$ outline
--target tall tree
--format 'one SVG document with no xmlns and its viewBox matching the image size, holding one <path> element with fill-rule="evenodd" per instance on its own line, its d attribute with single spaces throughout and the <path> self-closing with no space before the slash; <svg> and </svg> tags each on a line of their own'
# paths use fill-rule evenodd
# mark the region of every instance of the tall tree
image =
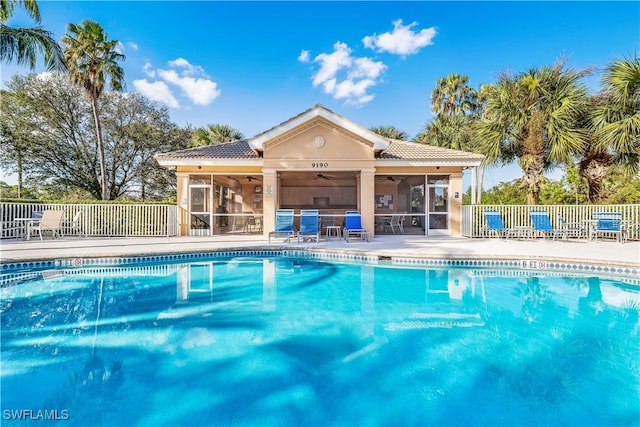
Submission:
<svg viewBox="0 0 640 427">
<path fill-rule="evenodd" d="M 17 197 L 22 198 L 23 178 L 23 172 L 29 156 L 30 134 L 28 127 L 20 120 L 22 116 L 21 111 L 23 110 L 19 97 L 10 91 L 2 90 L 0 94 L 0 111 L 6 112 L 11 111 L 11 114 L 0 114 L 0 164 L 5 170 L 17 173 Z"/>
<path fill-rule="evenodd" d="M 60 194 L 80 193 L 100 199 L 102 197 L 98 164 L 99 158 L 96 145 L 91 104 L 78 86 L 71 83 L 62 73 L 51 73 L 43 75 L 15 76 L 8 85 L 11 96 L 3 96 L 2 103 L 8 98 L 20 100 L 21 108 L 14 110 L 14 114 L 0 115 L 0 124 L 5 128 L 27 130 L 19 136 L 28 140 L 28 154 L 25 158 L 26 182 L 36 182 L 40 190 L 46 186 L 50 191 L 61 190 Z M 101 100 L 102 119 L 107 160 L 109 198 L 131 197 L 146 199 L 164 199 L 176 185 L 174 173 L 158 165 L 153 156 L 158 153 L 186 149 L 192 130 L 180 129 L 170 121 L 168 110 L 158 106 L 139 94 L 125 94 L 118 92 L 106 92 Z M 4 143 L 1 148 L 4 156 Z"/>
<path fill-rule="evenodd" d="M 408 135 L 404 132 L 398 129 L 393 126 L 377 126 L 369 129 L 371 131 L 386 138 L 394 139 L 399 140 L 405 141 L 408 139 Z"/>
<path fill-rule="evenodd" d="M 230 142 L 243 139 L 244 135 L 238 130 L 228 125 L 216 124 L 211 124 L 205 127 L 197 128 L 193 133 L 189 147 L 198 147 Z"/>
<path fill-rule="evenodd" d="M 109 80 L 111 89 L 118 91 L 122 89 L 124 84 L 124 70 L 119 66 L 118 61 L 125 60 L 124 56 L 116 51 L 118 40 L 107 40 L 107 35 L 98 23 L 87 20 L 80 25 L 69 24 L 68 33 L 63 37 L 62 41 L 65 46 L 64 54 L 68 69 L 69 80 L 82 87 L 90 101 L 92 109 L 99 157 L 101 194 L 103 200 L 109 200 L 105 154 L 99 112 L 98 101 L 104 90 L 107 80 Z"/>
<path fill-rule="evenodd" d="M 533 69 L 515 76 L 501 74 L 496 84 L 483 87 L 483 95 L 486 99 L 484 118 L 479 127 L 479 135 L 486 144 L 486 160 L 487 164 L 508 163 L 517 158 L 524 175 L 527 188 L 527 204 L 538 204 L 540 195 L 541 184 L 544 171 L 560 164 L 570 164 L 573 155 L 581 152 L 585 143 L 585 131 L 579 125 L 580 116 L 584 113 L 587 101 L 586 88 L 579 81 L 588 71 L 564 70 L 565 61 L 561 60 L 556 65 Z"/>
<path fill-rule="evenodd" d="M 471 152 L 482 153 L 481 148 L 474 131 L 477 119 L 471 116 L 459 115 L 448 116 L 444 115 L 439 115 L 426 125 L 424 129 L 415 137 L 415 142 L 441 147 Z"/>
<path fill-rule="evenodd" d="M 602 183 L 610 167 L 614 162 L 613 157 L 610 153 L 608 148 L 598 140 L 595 132 L 587 132 L 585 135 L 585 144 L 583 150 L 579 153 L 577 161 L 578 171 L 579 176 L 585 179 L 587 184 L 587 201 L 591 203 L 600 203 Z M 593 120 L 595 111 L 603 106 L 608 100 L 600 94 L 589 98 L 588 107 L 581 120 L 581 126 L 586 129 L 593 129 L 594 124 Z"/>
<path fill-rule="evenodd" d="M 41 26 L 30 28 L 16 28 L 6 25 L 9 19 L 13 16 L 16 4 L 22 6 L 30 17 L 39 24 L 41 20 L 38 4 L 35 0 L 1 0 L 0 5 L 0 57 L 3 62 L 15 62 L 20 65 L 27 65 L 32 69 L 36 67 L 38 53 L 42 53 L 47 70 L 63 70 L 65 67 L 62 49 L 55 40 L 51 32 L 44 30 Z"/>
<path fill-rule="evenodd" d="M 460 75 L 456 73 L 452 73 L 446 77 L 442 78 L 437 81 L 437 86 L 432 90 L 431 99 L 432 111 L 438 115 L 452 116 L 453 115 L 464 115 L 468 113 L 473 113 L 478 109 L 477 98 L 478 94 L 475 90 L 468 86 L 469 77 L 465 75 Z"/>
<path fill-rule="evenodd" d="M 614 163 L 623 165 L 633 173 L 639 173 L 640 145 L 640 59 L 636 57 L 613 61 L 606 69 L 602 77 L 603 95 L 607 102 L 601 102 L 594 108 L 593 121 L 593 130 L 601 148 L 611 152 Z"/>
</svg>

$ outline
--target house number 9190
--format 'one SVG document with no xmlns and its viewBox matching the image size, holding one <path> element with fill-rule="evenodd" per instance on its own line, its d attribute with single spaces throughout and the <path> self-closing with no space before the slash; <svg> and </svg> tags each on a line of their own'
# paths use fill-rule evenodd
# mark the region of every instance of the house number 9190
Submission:
<svg viewBox="0 0 640 427">
<path fill-rule="evenodd" d="M 327 168 L 329 167 L 328 163 L 324 162 L 325 163 L 319 162 L 321 163 L 311 163 L 312 168 Z"/>
</svg>

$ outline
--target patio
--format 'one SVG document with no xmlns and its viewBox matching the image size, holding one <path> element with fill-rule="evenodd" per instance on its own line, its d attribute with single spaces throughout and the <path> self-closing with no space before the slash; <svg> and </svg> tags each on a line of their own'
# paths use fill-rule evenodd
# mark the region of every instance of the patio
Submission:
<svg viewBox="0 0 640 427">
<path fill-rule="evenodd" d="M 430 258 L 443 259 L 485 259 L 563 261 L 583 262 L 596 265 L 640 268 L 640 241 L 621 243 L 614 240 L 604 240 L 592 241 L 571 239 L 567 240 L 528 240 L 484 238 L 444 237 L 429 237 L 410 235 L 378 235 L 369 242 L 351 238 L 349 244 L 342 239 L 320 240 L 320 243 L 283 243 L 276 239 L 269 245 L 266 236 L 250 235 L 223 235 L 207 237 L 158 237 L 98 238 L 65 237 L 53 240 L 49 237 L 42 241 L 36 238 L 29 241 L 9 239 L 2 240 L 0 248 L 0 259 L 3 264 L 28 260 L 72 258 L 111 257 L 240 249 L 273 248 L 324 250 L 362 255 L 372 255 L 382 257 Z"/>
</svg>

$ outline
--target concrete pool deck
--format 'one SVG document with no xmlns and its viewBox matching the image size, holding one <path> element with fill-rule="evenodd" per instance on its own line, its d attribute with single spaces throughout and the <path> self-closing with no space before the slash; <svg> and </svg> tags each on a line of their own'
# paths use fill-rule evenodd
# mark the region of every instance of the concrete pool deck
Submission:
<svg viewBox="0 0 640 427">
<path fill-rule="evenodd" d="M 472 239 L 461 237 L 429 237 L 410 235 L 387 235 L 377 236 L 368 242 L 352 238 L 349 243 L 340 239 L 322 240 L 318 244 L 314 242 L 298 243 L 295 239 L 290 243 L 283 243 L 281 239 L 274 239 L 270 245 L 268 239 L 261 236 L 251 235 L 220 235 L 211 237 L 161 237 L 89 238 L 67 237 L 53 240 L 49 237 L 42 241 L 37 238 L 29 240 L 4 240 L 0 242 L 0 260 L 3 264 L 31 260 L 51 260 L 63 258 L 94 258 L 228 250 L 259 249 L 298 249 L 307 248 L 356 254 L 392 257 L 459 259 L 485 259 L 567 261 L 588 263 L 598 265 L 640 268 L 640 241 L 621 243 L 611 240 L 588 241 L 584 240 L 557 240 L 543 239 L 527 240 L 486 238 Z"/>
</svg>

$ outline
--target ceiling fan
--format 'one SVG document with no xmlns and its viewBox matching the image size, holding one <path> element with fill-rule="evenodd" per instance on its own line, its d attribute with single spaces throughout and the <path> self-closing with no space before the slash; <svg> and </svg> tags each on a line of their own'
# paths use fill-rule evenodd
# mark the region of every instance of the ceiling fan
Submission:
<svg viewBox="0 0 640 427">
<path fill-rule="evenodd" d="M 318 173 L 314 179 L 322 179 L 329 180 L 332 178 L 321 173 Z"/>
<path fill-rule="evenodd" d="M 252 180 L 255 180 L 260 181 L 260 178 L 257 178 L 252 176 L 248 176 L 245 178 L 249 181 L 247 182 L 252 182 Z"/>
</svg>

